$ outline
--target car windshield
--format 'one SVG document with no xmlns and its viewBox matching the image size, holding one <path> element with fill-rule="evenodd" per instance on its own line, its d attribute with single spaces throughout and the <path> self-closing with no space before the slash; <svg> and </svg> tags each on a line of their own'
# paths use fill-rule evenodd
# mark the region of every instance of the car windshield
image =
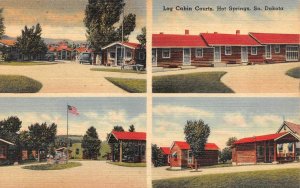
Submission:
<svg viewBox="0 0 300 188">
<path fill-rule="evenodd" d="M 86 58 L 90 58 L 90 53 L 83 53 L 82 55 L 81 53 L 81 58 L 88 59 Z"/>
</svg>

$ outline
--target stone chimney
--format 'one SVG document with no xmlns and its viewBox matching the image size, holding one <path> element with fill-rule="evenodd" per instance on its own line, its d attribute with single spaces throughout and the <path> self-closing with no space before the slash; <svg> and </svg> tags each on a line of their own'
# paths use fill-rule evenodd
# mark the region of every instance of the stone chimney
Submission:
<svg viewBox="0 0 300 188">
<path fill-rule="evenodd" d="M 214 34 L 218 34 L 218 32 L 214 32 Z"/>
<path fill-rule="evenodd" d="M 158 33 L 161 34 L 165 34 L 162 32 Z"/>
<path fill-rule="evenodd" d="M 236 35 L 240 35 L 240 30 L 236 30 Z"/>
<path fill-rule="evenodd" d="M 185 35 L 189 35 L 189 30 L 185 30 Z"/>
</svg>

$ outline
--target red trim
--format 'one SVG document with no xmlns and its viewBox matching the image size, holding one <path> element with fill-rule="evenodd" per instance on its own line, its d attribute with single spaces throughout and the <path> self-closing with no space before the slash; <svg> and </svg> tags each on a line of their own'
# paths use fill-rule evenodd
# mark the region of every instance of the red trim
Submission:
<svg viewBox="0 0 300 188">
<path fill-rule="evenodd" d="M 144 132 L 122 132 L 112 131 L 112 133 L 115 137 L 116 139 L 121 140 L 135 140 L 146 141 L 146 133 Z"/>
</svg>

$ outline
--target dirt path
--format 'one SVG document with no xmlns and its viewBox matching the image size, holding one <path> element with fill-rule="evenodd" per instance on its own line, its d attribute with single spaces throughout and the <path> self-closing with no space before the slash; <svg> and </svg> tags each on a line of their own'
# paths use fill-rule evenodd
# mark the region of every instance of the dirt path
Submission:
<svg viewBox="0 0 300 188">
<path fill-rule="evenodd" d="M 125 91 L 106 80 L 105 77 L 137 78 L 146 79 L 146 74 L 124 73 L 107 72 L 97 71 L 90 71 L 90 68 L 95 67 L 90 65 L 81 65 L 77 63 L 60 63 L 53 65 L 46 65 L 24 66 L 0 66 L 0 74 L 19 75 L 23 75 L 34 79 L 40 81 L 43 85 L 42 90 L 41 88 L 40 93 L 127 93 Z"/>
<path fill-rule="evenodd" d="M 224 71 L 228 73 L 222 77 L 221 81 L 237 93 L 300 93 L 300 80 L 285 75 L 286 71 L 292 68 L 300 66 L 300 61 L 295 63 L 288 63 L 265 65 L 246 66 L 226 67 L 205 68 L 201 68 L 186 70 L 177 71 L 163 72 L 153 73 L 154 76 L 169 75 L 181 74 L 201 72 Z"/>
<path fill-rule="evenodd" d="M 11 188 L 35 188 L 39 187 L 46 188 L 82 188 L 86 187 L 95 188 L 102 188 L 106 187 L 113 188 L 146 188 L 146 168 L 132 167 L 122 167 L 114 165 L 109 164 L 103 161 L 80 161 L 82 164 L 82 166 L 69 169 L 49 171 L 38 171 L 22 169 L 21 166 L 16 166 L 0 167 L 0 187 Z"/>
<path fill-rule="evenodd" d="M 164 167 L 152 168 L 152 180 L 164 179 L 171 178 L 181 177 L 194 176 L 210 174 L 217 174 L 228 173 L 239 172 L 254 171 L 267 170 L 271 170 L 289 168 L 300 168 L 300 163 L 290 163 L 288 164 L 264 164 L 260 165 L 240 166 L 226 167 L 212 168 L 200 169 L 200 172 L 191 172 L 191 170 L 177 171 L 169 171 L 165 169 L 169 167 Z"/>
</svg>

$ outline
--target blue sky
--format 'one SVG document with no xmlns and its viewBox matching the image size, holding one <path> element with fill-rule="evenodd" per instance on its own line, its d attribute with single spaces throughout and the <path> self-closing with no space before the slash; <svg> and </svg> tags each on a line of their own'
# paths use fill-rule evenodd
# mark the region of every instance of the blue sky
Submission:
<svg viewBox="0 0 300 188">
<path fill-rule="evenodd" d="M 213 0 L 204 0 L 200 1 L 194 0 L 153 0 L 153 32 L 156 33 L 162 32 L 183 34 L 185 29 L 189 29 L 191 34 L 198 34 L 201 32 L 235 33 L 235 30 L 240 29 L 242 34 L 245 34 L 249 32 L 267 32 L 290 33 L 299 33 L 300 28 L 299 24 L 300 14 L 299 12 L 300 0 L 287 0 L 283 1 L 273 0 L 251 0 L 253 1 L 245 0 Z M 210 12 L 206 11 L 202 12 L 196 11 L 173 11 L 171 12 L 163 11 L 163 6 L 169 7 L 184 6 L 194 7 L 195 6 L 206 7 L 227 6 L 241 7 L 250 6 L 248 7 L 259 6 L 263 8 L 266 6 L 281 6 L 285 9 L 282 11 L 251 11 L 247 12 L 243 11 L 232 12 L 228 11 L 224 12 L 216 12 L 218 11 Z"/>
<path fill-rule="evenodd" d="M 88 1 L 89 0 L 27 0 L 23 1 L 17 0 L 0 0 L 0 8 L 4 8 L 4 14 L 6 30 L 6 34 L 13 37 L 20 35 L 21 31 L 24 27 L 24 25 L 33 25 L 40 21 L 43 29 L 43 36 L 49 38 L 57 38 L 77 40 L 85 40 L 86 29 L 83 23 L 85 7 Z M 126 4 L 125 14 L 132 13 L 137 14 L 136 27 L 135 31 L 131 34 L 130 38 L 132 41 L 136 40 L 137 33 L 140 33 L 141 28 L 146 25 L 146 0 L 125 0 Z"/>
<path fill-rule="evenodd" d="M 74 134 L 83 135 L 90 126 L 94 126 L 97 130 L 99 135 L 102 140 L 106 138 L 106 134 L 110 132 L 114 125 L 122 125 L 124 129 L 128 129 L 129 125 L 134 124 L 136 128 L 136 131 L 146 131 L 146 100 L 142 97 L 119 98 L 115 97 L 97 98 L 88 97 L 72 98 L 47 98 L 42 97 L 38 98 L 0 98 L 0 118 L 1 120 L 10 116 L 18 116 L 23 123 L 21 128 L 26 130 L 29 125 L 33 123 L 40 122 L 40 123 L 45 122 L 50 123 L 55 122 L 58 126 L 58 134 L 66 134 L 66 107 L 67 103 L 78 108 L 79 116 L 75 116 L 69 113 L 69 133 Z"/>
<path fill-rule="evenodd" d="M 162 146 L 170 146 L 173 140 L 184 140 L 183 128 L 187 120 L 195 120 L 202 119 L 211 126 L 211 134 L 209 138 L 209 142 L 215 142 L 219 147 L 223 148 L 228 138 L 232 136 L 239 138 L 247 137 L 256 135 L 269 134 L 275 133 L 283 122 L 283 118 L 288 121 L 300 123 L 300 98 L 282 98 L 278 97 L 274 98 L 242 98 L 232 97 L 228 98 L 224 97 L 198 98 L 154 98 L 152 135 L 153 134 L 152 142 Z"/>
</svg>

